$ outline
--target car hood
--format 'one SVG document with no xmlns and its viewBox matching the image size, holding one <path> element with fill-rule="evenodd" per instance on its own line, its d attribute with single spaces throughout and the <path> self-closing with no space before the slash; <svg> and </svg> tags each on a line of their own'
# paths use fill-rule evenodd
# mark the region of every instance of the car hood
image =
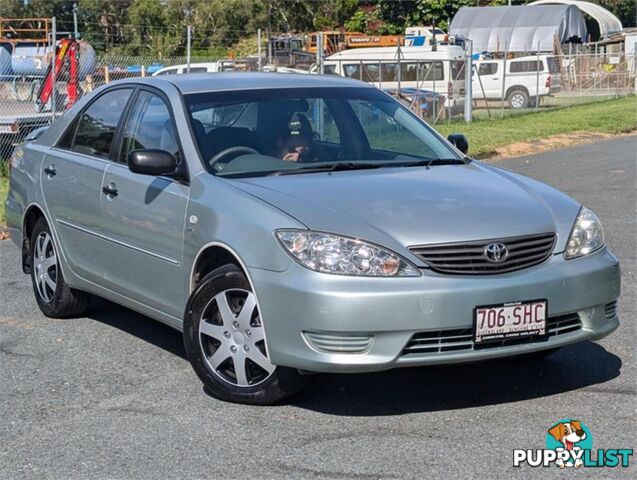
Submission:
<svg viewBox="0 0 637 480">
<path fill-rule="evenodd" d="M 473 161 L 465 165 L 442 165 L 429 168 L 413 167 L 301 174 L 297 175 L 260 177 L 229 181 L 243 190 L 284 211 L 311 229 L 343 234 L 369 240 L 403 252 L 406 246 L 500 238 L 555 231 L 558 235 L 557 252 L 562 250 L 580 208 L 578 203 L 549 186 L 499 168 Z"/>
</svg>

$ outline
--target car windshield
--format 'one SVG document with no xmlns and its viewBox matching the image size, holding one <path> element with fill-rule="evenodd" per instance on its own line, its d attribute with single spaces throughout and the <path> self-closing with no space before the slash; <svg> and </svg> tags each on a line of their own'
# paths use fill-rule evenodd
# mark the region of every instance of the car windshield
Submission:
<svg viewBox="0 0 637 480">
<path fill-rule="evenodd" d="M 376 89 L 355 87 L 357 88 L 311 88 L 248 90 L 229 92 L 212 92 L 189 94 L 185 96 L 185 104 L 199 151 L 209 172 L 223 177 L 244 177 L 269 175 L 310 173 L 326 170 L 391 167 L 463 162 L 463 157 L 441 140 L 434 132 L 407 109 L 386 94 Z"/>
</svg>

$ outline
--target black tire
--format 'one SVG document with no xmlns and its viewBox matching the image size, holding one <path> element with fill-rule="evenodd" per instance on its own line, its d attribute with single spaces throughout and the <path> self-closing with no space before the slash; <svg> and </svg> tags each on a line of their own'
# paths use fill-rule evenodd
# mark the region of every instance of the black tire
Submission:
<svg viewBox="0 0 637 480">
<path fill-rule="evenodd" d="M 529 106 L 529 95 L 526 89 L 521 88 L 517 88 L 509 92 L 507 99 L 510 108 L 515 109 L 521 109 L 525 108 Z"/>
<path fill-rule="evenodd" d="M 269 405 L 277 403 L 301 390 L 307 381 L 307 377 L 300 374 L 297 370 L 273 365 L 274 371 L 254 385 L 238 386 L 225 379 L 219 371 L 214 369 L 208 360 L 223 345 L 219 343 L 208 357 L 204 352 L 205 347 L 200 332 L 200 320 L 212 310 L 211 316 L 216 315 L 213 299 L 222 292 L 235 291 L 245 291 L 253 293 L 245 274 L 235 265 L 229 264 L 216 269 L 204 277 L 189 299 L 184 318 L 184 343 L 188 358 L 195 372 L 203 383 L 206 391 L 220 400 L 251 405 Z M 260 322 L 257 312 L 255 321 Z M 234 370 L 234 359 L 230 364 Z M 233 358 L 228 356 L 227 362 Z"/>
<path fill-rule="evenodd" d="M 70 288 L 65 281 L 59 263 L 59 250 L 56 245 L 47 222 L 43 217 L 36 222 L 30 237 L 31 273 L 34 293 L 38 306 L 44 315 L 51 318 L 66 318 L 82 316 L 86 313 L 91 297 L 88 293 Z M 37 256 L 37 243 L 41 236 L 45 236 L 50 239 L 50 245 L 47 249 L 55 254 L 57 259 L 55 267 L 51 266 L 47 272 L 55 284 L 55 288 L 48 287 L 45 294 L 41 293 L 38 286 L 38 278 L 42 271 L 38 266 L 42 263 L 42 259 Z"/>
</svg>

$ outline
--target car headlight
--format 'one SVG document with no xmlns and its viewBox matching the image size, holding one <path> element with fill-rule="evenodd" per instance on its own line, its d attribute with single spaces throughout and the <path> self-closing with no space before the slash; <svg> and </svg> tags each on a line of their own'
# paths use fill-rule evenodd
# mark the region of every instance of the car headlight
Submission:
<svg viewBox="0 0 637 480">
<path fill-rule="evenodd" d="M 605 243 L 602 224 L 596 214 L 584 207 L 582 207 L 575 222 L 566 246 L 564 257 L 568 259 L 574 258 L 589 254 L 603 247 Z"/>
<path fill-rule="evenodd" d="M 299 263 L 307 268 L 318 272 L 336 274 L 358 276 L 391 277 L 411 277 L 420 276 L 419 270 L 397 254 L 375 245 L 355 239 L 332 234 L 318 232 L 294 230 L 278 230 L 276 235 L 282 245 Z"/>
</svg>

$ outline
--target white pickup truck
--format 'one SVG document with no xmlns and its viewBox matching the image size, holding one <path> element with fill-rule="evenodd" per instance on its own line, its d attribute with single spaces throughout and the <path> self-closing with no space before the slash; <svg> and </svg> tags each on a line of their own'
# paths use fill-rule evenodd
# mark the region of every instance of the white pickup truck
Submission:
<svg viewBox="0 0 637 480">
<path fill-rule="evenodd" d="M 514 58 L 506 60 L 506 75 L 503 75 L 505 59 L 496 59 L 482 58 L 474 62 L 475 68 L 472 80 L 472 93 L 474 99 L 501 100 L 504 92 L 504 98 L 512 109 L 520 109 L 535 105 L 535 98 L 550 95 L 560 90 L 560 71 L 558 62 L 555 57 L 547 55 Z"/>
</svg>

